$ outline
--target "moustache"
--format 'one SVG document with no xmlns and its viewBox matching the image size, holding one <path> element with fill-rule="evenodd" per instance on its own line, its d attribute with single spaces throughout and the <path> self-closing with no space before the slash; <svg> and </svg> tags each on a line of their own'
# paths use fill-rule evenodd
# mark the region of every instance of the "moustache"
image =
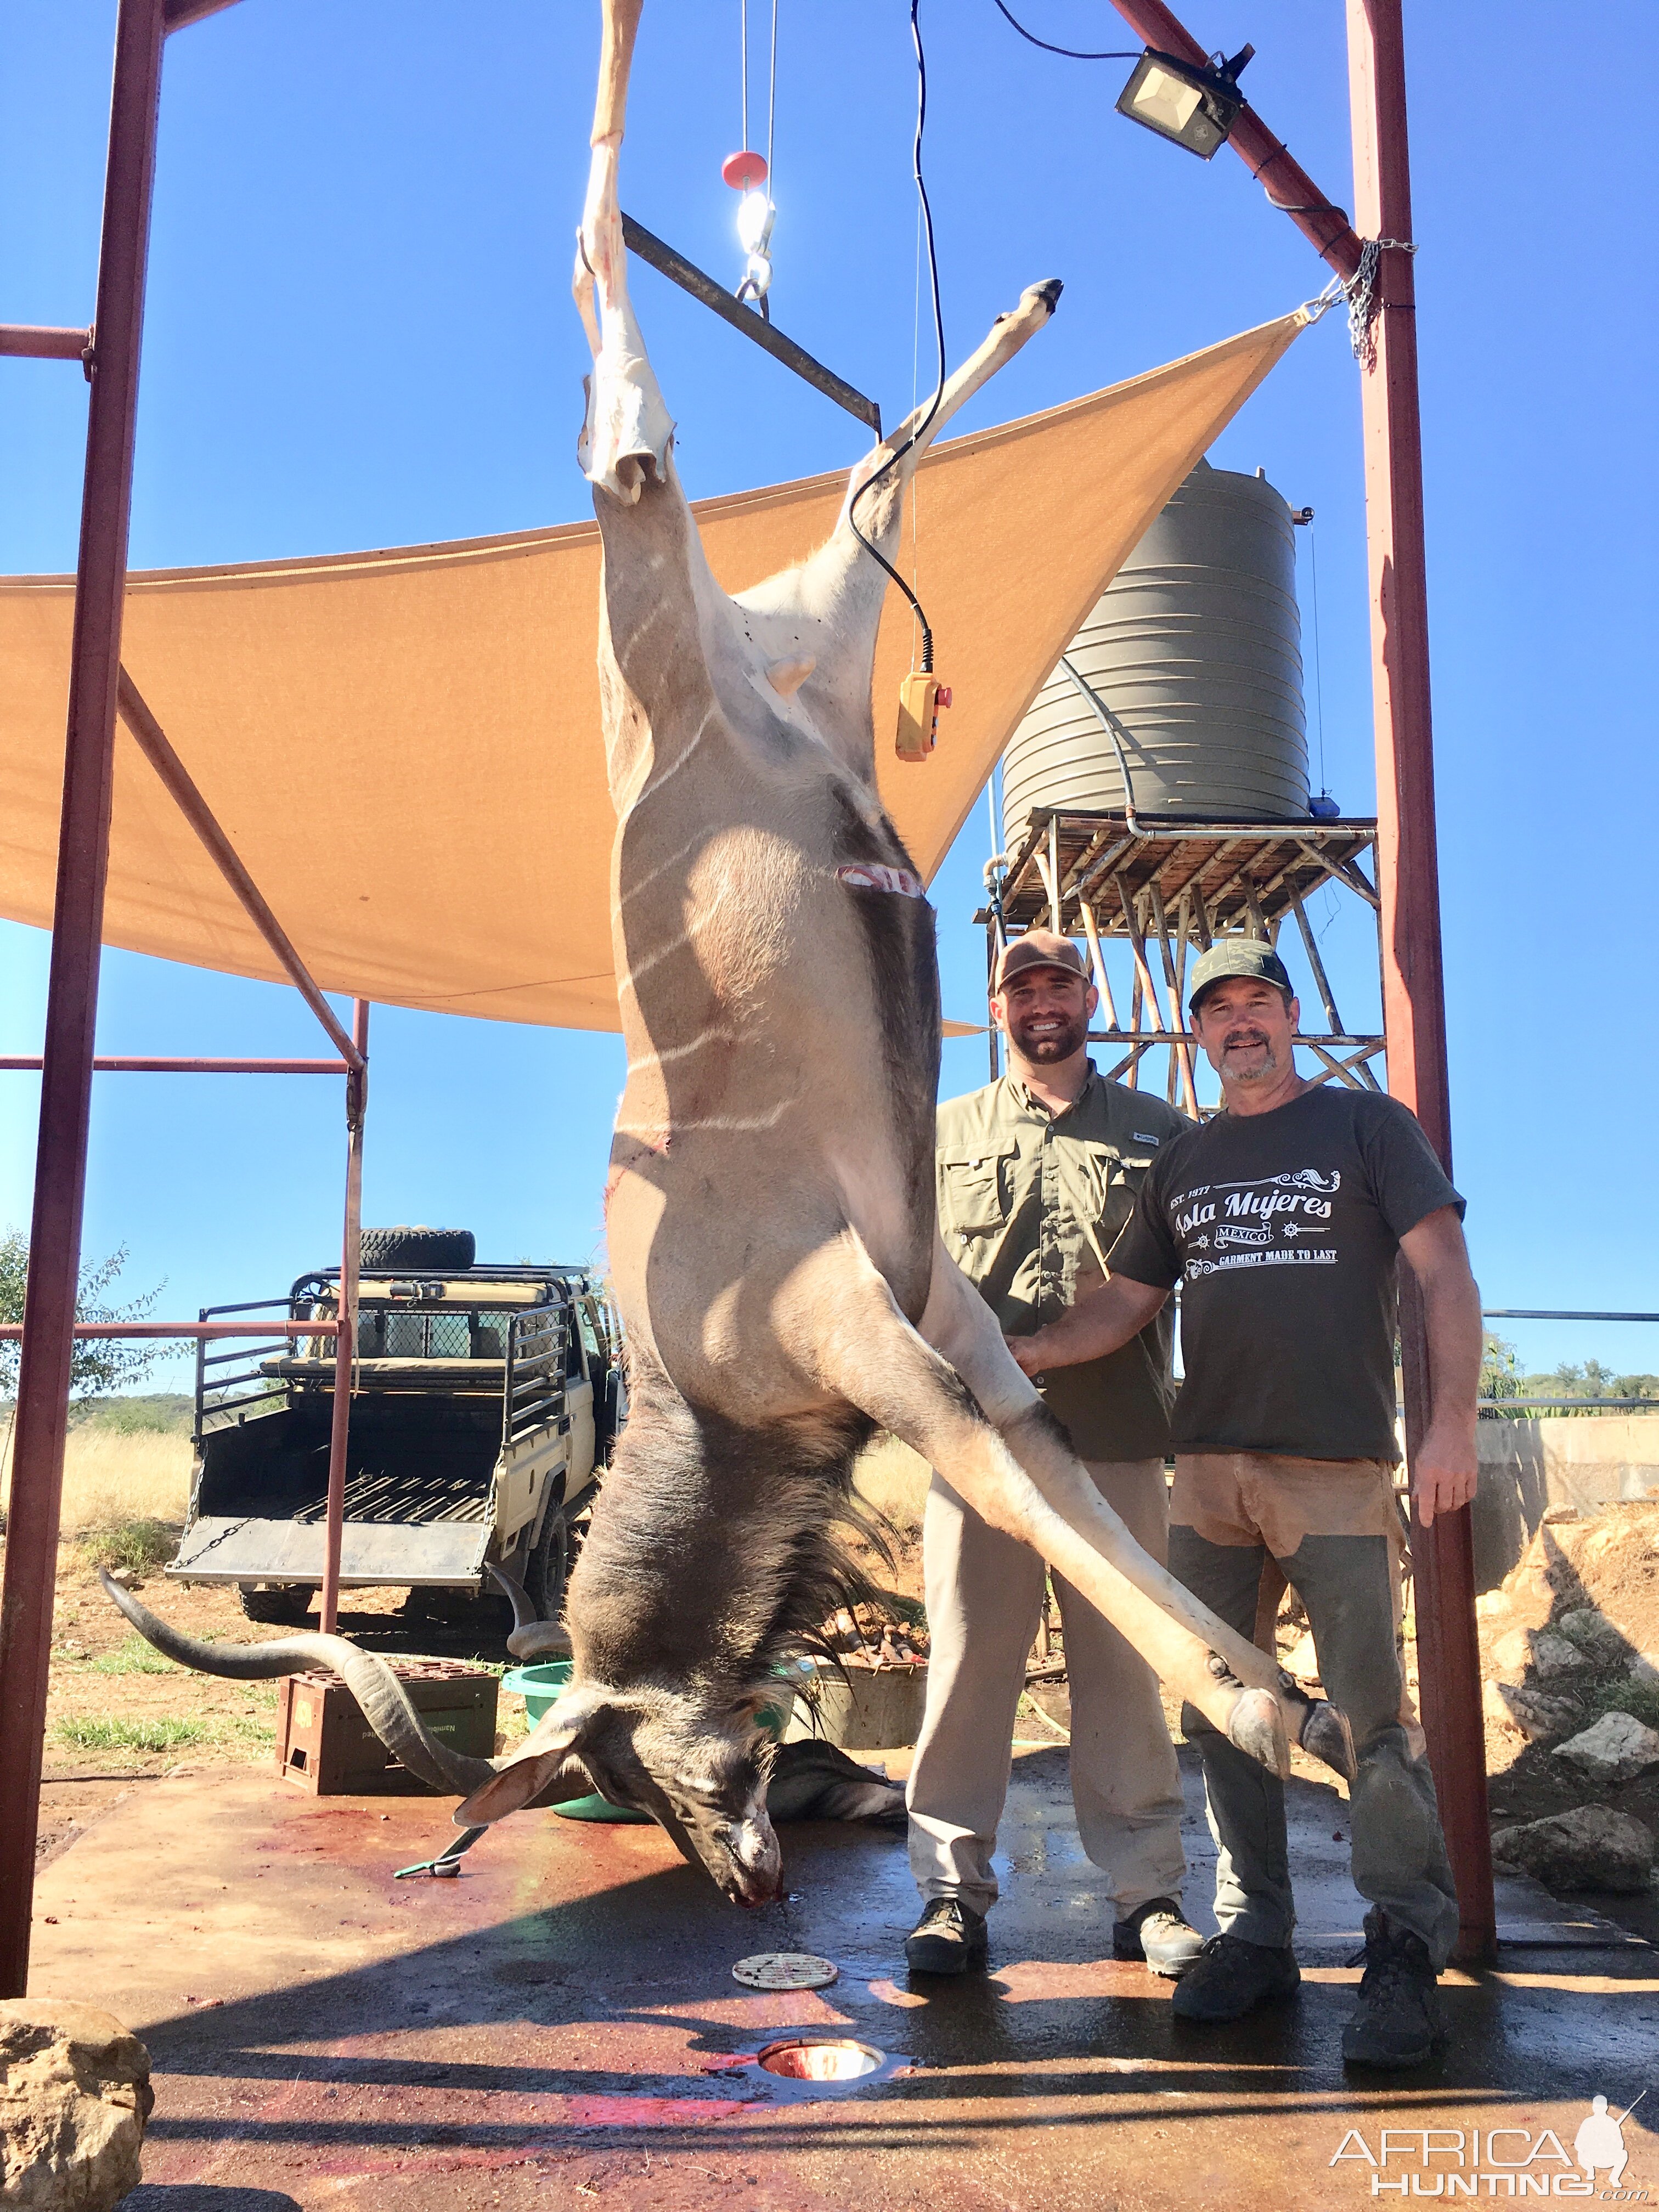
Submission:
<svg viewBox="0 0 1659 2212">
<path fill-rule="evenodd" d="M 1246 1046 L 1268 1046 L 1269 1041 L 1264 1033 L 1255 1031 L 1230 1033 L 1224 1037 L 1223 1049 L 1227 1050 Z"/>
</svg>

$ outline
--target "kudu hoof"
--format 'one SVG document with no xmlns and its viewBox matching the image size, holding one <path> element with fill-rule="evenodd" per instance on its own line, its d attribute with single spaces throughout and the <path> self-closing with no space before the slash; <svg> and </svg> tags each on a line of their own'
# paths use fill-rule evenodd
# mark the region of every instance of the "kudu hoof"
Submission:
<svg viewBox="0 0 1659 2212">
<path fill-rule="evenodd" d="M 1280 1674 L 1284 1698 L 1300 1711 L 1295 1731 L 1295 1739 L 1300 1747 L 1352 1783 L 1357 1778 L 1358 1765 L 1351 1725 L 1342 1711 L 1328 1700 L 1311 1698 L 1288 1674 Z"/>
<path fill-rule="evenodd" d="M 1281 1702 L 1266 1689 L 1241 1689 L 1230 1713 L 1227 1733 L 1230 1742 L 1283 1781 L 1290 1775 L 1290 1742 Z"/>
</svg>

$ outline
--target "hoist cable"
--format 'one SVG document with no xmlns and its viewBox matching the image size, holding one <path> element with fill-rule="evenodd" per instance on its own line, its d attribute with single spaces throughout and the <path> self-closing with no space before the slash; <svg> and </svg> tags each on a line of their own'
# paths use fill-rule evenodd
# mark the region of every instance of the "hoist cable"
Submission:
<svg viewBox="0 0 1659 2212">
<path fill-rule="evenodd" d="M 1316 673 L 1316 722 L 1322 797 L 1328 793 L 1325 757 L 1322 697 L 1322 667 L 1316 552 L 1314 523 L 1308 523 L 1308 544 L 1310 551 Z"/>
<path fill-rule="evenodd" d="M 740 69 L 741 120 L 740 143 L 742 149 L 748 150 L 748 0 L 739 0 L 740 14 Z"/>
<path fill-rule="evenodd" d="M 848 524 L 861 544 L 904 596 L 921 629 L 921 665 L 923 672 L 933 672 L 933 641 L 932 630 L 916 593 L 857 525 L 857 505 L 888 475 L 928 431 L 941 404 L 946 377 L 945 341 L 933 217 L 923 173 L 922 154 L 927 106 L 927 74 L 925 52 L 919 23 L 919 0 L 910 0 L 910 22 L 917 65 L 917 113 L 913 149 L 913 168 L 926 240 L 938 359 L 938 380 L 927 414 L 860 489 L 848 506 Z"/>
<path fill-rule="evenodd" d="M 773 0 L 770 55 L 768 126 L 766 154 L 768 170 L 767 185 L 769 193 L 772 185 L 775 104 L 778 17 L 778 0 Z"/>
<path fill-rule="evenodd" d="M 1023 38 L 1045 52 L 1066 58 L 1086 61 L 1103 60 L 1141 59 L 1143 50 L 1124 51 L 1084 52 L 1066 48 L 1038 38 L 1018 21 L 1002 0 L 993 0 L 993 3 L 1012 27 Z"/>
</svg>

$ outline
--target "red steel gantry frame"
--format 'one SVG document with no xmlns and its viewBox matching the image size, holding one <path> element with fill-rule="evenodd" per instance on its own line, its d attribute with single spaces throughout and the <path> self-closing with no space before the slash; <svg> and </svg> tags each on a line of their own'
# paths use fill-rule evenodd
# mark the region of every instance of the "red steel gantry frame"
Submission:
<svg viewBox="0 0 1659 2212">
<path fill-rule="evenodd" d="M 360 1230 L 368 1005 L 358 1000 L 347 1032 L 255 886 L 120 661 L 138 372 L 163 43 L 167 33 L 228 4 L 228 0 L 119 0 L 94 325 L 87 331 L 0 325 L 0 355 L 82 362 L 90 386 L 53 929 L 44 1048 L 40 1057 L 6 1056 L 0 1067 L 41 1069 L 42 1085 L 27 1297 L 21 1341 L 0 1630 L 0 1776 L 8 1815 L 0 1825 L 0 1996 L 25 1995 L 66 1421 L 76 1338 L 196 1338 L 270 1333 L 270 1323 L 78 1325 L 76 1321 L 92 1081 L 94 1072 L 337 1073 L 345 1077 L 348 1143 L 341 1291 L 335 1320 L 276 1324 L 287 1334 L 334 1338 L 337 1359 L 321 1622 L 329 1630 L 336 1622 Z M 228 1060 L 95 1055 L 94 1042 L 117 713 L 336 1047 L 337 1060 Z"/>
<path fill-rule="evenodd" d="M 121 713 L 273 946 L 282 933 L 182 772 L 119 667 L 139 354 L 164 38 L 234 0 L 119 0 L 95 320 L 90 331 L 0 327 L 0 353 L 83 362 L 91 382 L 39 1146 L 0 1637 L 0 1771 L 10 1815 L 0 1827 L 0 1996 L 25 1992 L 62 1471 L 79 1266 L 118 690 Z M 1374 354 L 1362 376 L 1376 720 L 1384 1009 L 1389 1089 L 1414 1109 L 1448 1169 L 1450 1141 L 1437 882 L 1414 300 L 1410 253 L 1389 245 L 1379 255 Z M 1458 1885 L 1463 1960 L 1490 1957 L 1495 1940 L 1468 1509 L 1416 1533 L 1422 1711 Z M 1229 142 L 1346 284 L 1358 274 L 1364 241 L 1412 239 L 1401 0 L 1346 0 L 1357 206 L 1352 223 L 1247 107 Z M 296 1333 L 337 1334 L 337 1374 L 324 1620 L 337 1600 L 338 1533 L 361 1172 L 368 1008 L 360 1002 L 349 1038 L 283 938 L 278 956 L 329 1031 L 341 1060 L 304 1069 L 347 1073 L 349 1141 L 341 1311 L 335 1323 L 295 1324 Z M 1401 1302 L 1408 1458 L 1414 1455 L 1427 1419 L 1431 1385 L 1420 1306 L 1407 1271 Z M 1147 44 L 1196 64 L 1205 52 L 1160 0 L 1113 0 Z"/>
<path fill-rule="evenodd" d="M 1351 223 L 1248 107 L 1234 124 L 1229 143 L 1346 285 L 1355 280 L 1366 240 L 1379 242 L 1371 351 L 1360 366 L 1371 618 L 1383 1012 L 1389 1091 L 1414 1110 L 1449 1174 L 1452 1164 L 1437 848 L 1420 428 L 1402 0 L 1346 0 L 1356 209 Z M 1413 1531 L 1420 1691 L 1425 1726 L 1460 1901 L 1460 1960 L 1489 1960 L 1496 1938 L 1474 1598 L 1471 1511 L 1467 1507 Z M 1409 1269 L 1401 1270 L 1401 1317 L 1407 1462 L 1413 1464 L 1428 1421 L 1431 1384 L 1420 1300 Z M 1150 46 L 1200 66 L 1208 57 L 1161 0 L 1113 0 L 1118 12 Z"/>
</svg>

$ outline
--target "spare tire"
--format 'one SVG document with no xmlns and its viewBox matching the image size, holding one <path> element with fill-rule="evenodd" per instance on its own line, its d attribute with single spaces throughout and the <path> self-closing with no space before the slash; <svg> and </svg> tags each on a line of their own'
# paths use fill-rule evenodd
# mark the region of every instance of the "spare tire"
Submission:
<svg viewBox="0 0 1659 2212">
<path fill-rule="evenodd" d="M 415 1226 L 362 1229 L 360 1262 L 363 1269 L 391 1269 L 441 1270 L 470 1268 L 475 1262 L 476 1240 L 473 1231 Z"/>
</svg>

